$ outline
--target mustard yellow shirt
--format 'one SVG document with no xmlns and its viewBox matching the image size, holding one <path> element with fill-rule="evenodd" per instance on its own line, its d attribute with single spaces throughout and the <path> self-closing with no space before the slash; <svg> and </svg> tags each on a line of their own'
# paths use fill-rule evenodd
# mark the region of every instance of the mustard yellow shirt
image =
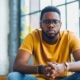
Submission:
<svg viewBox="0 0 80 80">
<path fill-rule="evenodd" d="M 72 32 L 68 31 L 69 30 L 62 31 L 59 33 L 58 42 L 57 40 L 56 44 L 52 44 L 52 45 L 46 43 L 42 38 L 42 30 L 39 30 L 37 29 L 27 35 L 24 40 L 20 47 L 21 50 L 25 50 L 28 51 L 32 56 L 33 54 L 33 60 L 34 58 L 33 62 L 34 60 L 34 65 L 36 65 L 41 64 L 46 65 L 47 62 L 55 62 L 60 63 L 67 62 L 71 62 L 71 52 L 72 54 L 75 50 L 80 49 L 80 41 L 78 37 Z M 70 72 L 66 72 L 62 73 L 59 77 L 64 77 L 70 74 L 68 73 Z M 40 78 L 45 78 L 44 75 L 36 75 L 36 77 Z M 43 79 L 39 79 L 41 80 Z"/>
</svg>

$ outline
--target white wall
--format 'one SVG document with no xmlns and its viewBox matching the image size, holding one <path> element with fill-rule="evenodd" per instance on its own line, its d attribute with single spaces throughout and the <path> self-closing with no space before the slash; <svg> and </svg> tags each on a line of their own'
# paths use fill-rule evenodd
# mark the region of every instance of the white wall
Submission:
<svg viewBox="0 0 80 80">
<path fill-rule="evenodd" d="M 8 73 L 9 66 L 8 55 L 8 40 L 9 26 L 9 0 L 0 0 L 0 75 L 7 75 Z"/>
</svg>

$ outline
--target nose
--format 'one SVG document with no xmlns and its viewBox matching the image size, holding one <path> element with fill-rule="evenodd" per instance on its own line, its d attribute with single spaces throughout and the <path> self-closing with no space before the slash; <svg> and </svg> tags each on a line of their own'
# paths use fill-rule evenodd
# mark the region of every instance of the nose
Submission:
<svg viewBox="0 0 80 80">
<path fill-rule="evenodd" d="M 48 27 L 50 28 L 54 28 L 55 27 L 54 23 L 50 23 Z"/>
</svg>

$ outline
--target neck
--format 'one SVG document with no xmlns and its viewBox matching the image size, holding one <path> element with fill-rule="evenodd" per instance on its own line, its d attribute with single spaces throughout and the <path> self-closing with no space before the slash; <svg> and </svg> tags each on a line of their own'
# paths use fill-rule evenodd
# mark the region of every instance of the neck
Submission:
<svg viewBox="0 0 80 80">
<path fill-rule="evenodd" d="M 53 39 L 49 39 L 43 34 L 42 33 L 42 37 L 45 42 L 49 44 L 55 44 L 58 40 L 58 35 Z"/>
</svg>

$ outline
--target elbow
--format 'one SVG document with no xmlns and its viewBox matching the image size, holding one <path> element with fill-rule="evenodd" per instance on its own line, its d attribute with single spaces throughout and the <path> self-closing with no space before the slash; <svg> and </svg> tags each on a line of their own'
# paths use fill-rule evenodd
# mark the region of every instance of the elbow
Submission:
<svg viewBox="0 0 80 80">
<path fill-rule="evenodd" d="M 16 69 L 14 65 L 13 67 L 13 71 L 16 71 Z"/>
<path fill-rule="evenodd" d="M 13 66 L 13 71 L 17 71 L 17 64 L 15 62 Z"/>
</svg>

